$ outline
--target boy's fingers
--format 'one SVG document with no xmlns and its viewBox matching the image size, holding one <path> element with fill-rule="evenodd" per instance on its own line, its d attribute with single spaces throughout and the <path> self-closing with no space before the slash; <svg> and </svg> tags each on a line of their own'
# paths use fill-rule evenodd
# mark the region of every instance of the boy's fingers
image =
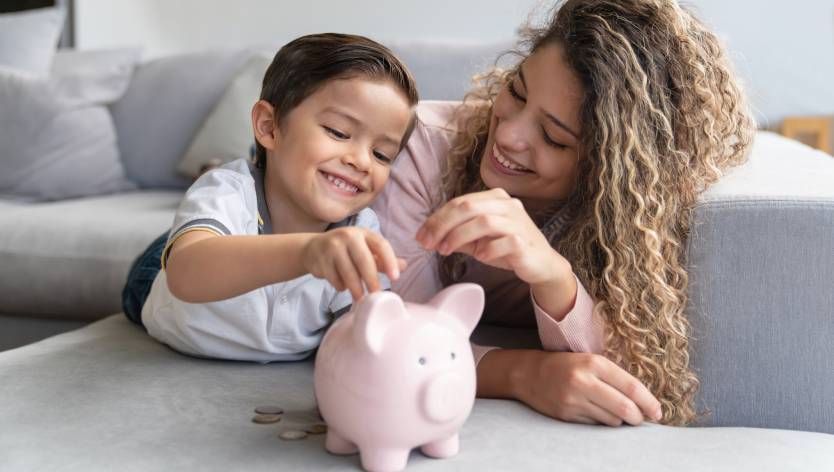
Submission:
<svg viewBox="0 0 834 472">
<path fill-rule="evenodd" d="M 344 282 L 341 279 L 335 267 L 330 266 L 324 269 L 324 278 L 329 281 L 334 288 L 338 291 L 342 291 L 345 290 Z"/>
<path fill-rule="evenodd" d="M 397 258 L 389 242 L 379 235 L 374 234 L 367 238 L 368 246 L 372 252 L 379 271 L 385 273 L 392 280 L 398 280 L 400 270 Z"/>
<path fill-rule="evenodd" d="M 360 300 L 364 294 L 364 292 L 360 278 L 349 255 L 347 253 L 343 253 L 335 258 L 336 267 L 340 277 L 344 283 L 347 290 L 349 290 L 354 301 Z"/>
<path fill-rule="evenodd" d="M 360 278 L 368 289 L 369 293 L 378 291 L 380 286 L 377 268 L 373 255 L 363 242 L 349 246 L 349 254 L 354 266 L 357 270 Z"/>
<path fill-rule="evenodd" d="M 396 263 L 400 273 L 401 273 L 406 269 L 408 265 L 406 260 L 402 258 L 397 257 L 396 259 Z M 374 258 L 375 262 L 378 268 L 383 266 L 383 264 L 375 253 Z"/>
</svg>

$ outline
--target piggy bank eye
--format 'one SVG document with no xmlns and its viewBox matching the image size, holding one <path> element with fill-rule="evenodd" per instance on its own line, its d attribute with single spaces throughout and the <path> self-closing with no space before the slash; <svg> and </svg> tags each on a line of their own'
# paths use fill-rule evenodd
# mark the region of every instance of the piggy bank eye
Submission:
<svg viewBox="0 0 834 472">
<path fill-rule="evenodd" d="M 426 363 L 427 362 L 425 357 L 420 357 L 419 360 L 419 364 L 421 365 L 425 365 Z"/>
<path fill-rule="evenodd" d="M 454 360 L 456 359 L 456 354 L 453 352 L 451 352 L 451 359 Z"/>
</svg>

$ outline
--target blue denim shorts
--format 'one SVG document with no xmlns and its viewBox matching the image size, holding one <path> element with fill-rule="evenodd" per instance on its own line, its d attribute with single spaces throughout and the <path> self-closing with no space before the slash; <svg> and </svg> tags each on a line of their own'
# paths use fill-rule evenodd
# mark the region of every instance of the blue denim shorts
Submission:
<svg viewBox="0 0 834 472">
<path fill-rule="evenodd" d="M 142 308 L 148 296 L 153 282 L 156 276 L 161 269 L 161 258 L 168 236 L 167 231 L 151 243 L 149 247 L 134 261 L 130 269 L 125 286 L 122 293 L 122 307 L 125 314 L 130 321 L 144 327 L 141 320 L 141 314 Z"/>
</svg>

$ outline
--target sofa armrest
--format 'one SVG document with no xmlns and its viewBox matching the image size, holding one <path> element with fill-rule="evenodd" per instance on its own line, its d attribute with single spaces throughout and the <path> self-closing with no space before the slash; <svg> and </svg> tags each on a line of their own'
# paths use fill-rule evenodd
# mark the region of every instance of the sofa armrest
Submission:
<svg viewBox="0 0 834 472">
<path fill-rule="evenodd" d="M 695 211 L 689 242 L 690 292 L 689 313 L 694 335 L 693 363 L 701 381 L 698 408 L 710 411 L 702 422 L 706 425 L 754 426 L 834 433 L 834 377 L 831 366 L 834 359 L 834 185 L 834 157 L 770 133 L 758 133 L 749 162 L 731 172 L 704 194 Z"/>
</svg>

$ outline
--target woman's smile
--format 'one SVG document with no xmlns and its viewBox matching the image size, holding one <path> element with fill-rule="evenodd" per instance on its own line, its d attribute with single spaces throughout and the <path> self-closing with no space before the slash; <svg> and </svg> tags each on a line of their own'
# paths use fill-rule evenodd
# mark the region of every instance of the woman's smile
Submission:
<svg viewBox="0 0 834 472">
<path fill-rule="evenodd" d="M 533 171 L 519 164 L 501 153 L 496 143 L 494 144 L 489 157 L 493 166 L 497 171 L 507 175 L 525 175 L 534 173 Z"/>
</svg>

